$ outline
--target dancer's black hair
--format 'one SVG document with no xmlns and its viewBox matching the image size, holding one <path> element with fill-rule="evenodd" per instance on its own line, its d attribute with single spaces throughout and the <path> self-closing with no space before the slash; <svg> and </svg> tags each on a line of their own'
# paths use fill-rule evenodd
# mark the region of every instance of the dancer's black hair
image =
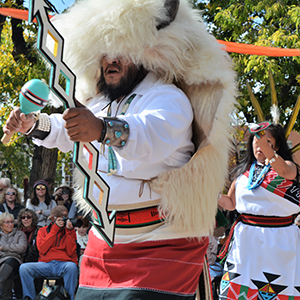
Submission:
<svg viewBox="0 0 300 300">
<path fill-rule="evenodd" d="M 299 176 L 300 170 L 299 165 L 294 162 L 291 151 L 288 146 L 287 142 L 285 138 L 285 134 L 284 130 L 280 124 L 271 124 L 267 129 L 274 138 L 276 142 L 276 147 L 279 149 L 275 152 L 285 160 L 291 161 L 296 164 L 297 170 L 297 175 L 295 179 L 299 185 Z M 251 134 L 248 140 L 246 152 L 244 156 L 241 161 L 236 168 L 234 168 L 230 175 L 231 179 L 235 179 L 246 171 L 256 159 L 253 152 L 253 142 L 254 134 Z"/>
</svg>

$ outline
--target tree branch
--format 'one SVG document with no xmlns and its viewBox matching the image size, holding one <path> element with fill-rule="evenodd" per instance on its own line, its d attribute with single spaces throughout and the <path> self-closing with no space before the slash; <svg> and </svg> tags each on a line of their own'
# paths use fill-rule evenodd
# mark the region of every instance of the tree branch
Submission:
<svg viewBox="0 0 300 300">
<path fill-rule="evenodd" d="M 12 40 L 14 45 L 12 53 L 13 56 L 15 61 L 18 61 L 18 57 L 22 54 L 25 55 L 29 62 L 34 63 L 36 63 L 36 58 L 31 56 L 26 42 L 24 38 L 23 33 L 22 21 L 17 19 L 12 18 L 11 20 L 12 32 Z"/>
</svg>

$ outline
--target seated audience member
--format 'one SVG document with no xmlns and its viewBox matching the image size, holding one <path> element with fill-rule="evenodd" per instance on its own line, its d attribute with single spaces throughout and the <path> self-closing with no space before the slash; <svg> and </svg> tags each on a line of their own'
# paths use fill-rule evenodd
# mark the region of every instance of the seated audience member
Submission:
<svg viewBox="0 0 300 300">
<path fill-rule="evenodd" d="M 34 183 L 32 196 L 31 198 L 27 200 L 26 207 L 34 211 L 37 215 L 38 219 L 38 223 L 37 225 L 41 227 L 44 226 L 49 225 L 50 221 L 48 218 L 50 215 L 52 209 L 57 205 L 55 201 L 51 199 L 51 197 L 49 193 L 49 187 L 47 182 L 43 180 L 39 180 Z"/>
<path fill-rule="evenodd" d="M 80 227 L 76 227 L 77 242 L 80 246 L 81 251 L 80 252 L 81 256 L 82 255 L 86 247 L 88 240 L 88 231 L 90 227 L 89 219 L 86 217 L 85 217 L 81 219 L 82 221 L 82 226 Z"/>
<path fill-rule="evenodd" d="M 67 292 L 70 296 L 71 300 L 75 300 L 75 291 L 77 283 L 78 274 L 76 246 L 76 233 L 70 220 L 64 220 L 64 217 L 68 217 L 68 212 L 65 206 L 60 205 L 53 208 L 50 215 L 51 223 L 47 226 L 40 228 L 37 237 L 37 247 L 39 251 L 39 261 L 37 262 L 23 264 L 19 271 L 21 279 L 24 299 L 34 299 L 36 295 L 34 283 L 35 278 L 51 276 L 59 276 L 63 278 L 64 282 L 64 286 Z"/>
<path fill-rule="evenodd" d="M 14 275 L 18 274 L 19 267 L 23 260 L 23 254 L 25 253 L 27 245 L 26 237 L 24 233 L 14 228 L 14 215 L 5 212 L 0 215 L 0 299 L 10 299 L 12 293 L 13 283 L 13 279 Z"/>
<path fill-rule="evenodd" d="M 78 213 L 78 207 L 77 209 L 76 203 L 72 198 L 72 197 L 74 193 L 74 189 L 69 186 L 65 185 L 60 187 L 55 191 L 54 195 L 56 195 L 55 201 L 56 199 L 57 204 L 61 203 L 68 209 L 69 213 L 68 215 L 70 219 L 75 219 L 79 217 L 79 218 L 83 217 Z"/>
<path fill-rule="evenodd" d="M 2 194 L 5 189 L 11 186 L 11 182 L 9 178 L 0 178 L 0 195 Z"/>
<path fill-rule="evenodd" d="M 29 262 L 37 262 L 39 257 L 39 253 L 36 245 L 37 233 L 40 227 L 37 226 L 38 220 L 36 213 L 34 211 L 27 208 L 23 208 L 20 212 L 18 216 L 18 228 L 26 234 L 27 240 L 27 248 L 23 260 L 24 263 Z M 43 283 L 43 279 L 37 279 L 35 282 L 36 290 L 37 292 L 41 290 Z M 22 291 L 21 282 L 17 281 L 19 285 L 15 290 L 18 297 L 23 295 L 17 293 L 17 291 Z"/>
<path fill-rule="evenodd" d="M 37 233 L 39 228 L 37 225 L 38 220 L 35 211 L 25 208 L 19 212 L 17 222 L 18 220 L 18 229 L 26 234 L 27 242 L 27 247 L 23 257 L 23 262 L 37 262 L 39 255 L 36 243 Z M 17 298 L 22 298 L 22 288 L 20 278 L 15 279 L 15 288 L 14 288 Z M 35 282 L 36 290 L 37 292 L 41 290 L 43 283 L 43 279 L 37 279 Z"/>
<path fill-rule="evenodd" d="M 58 187 L 51 196 L 51 199 L 55 201 L 56 201 L 57 205 L 63 205 L 63 200 L 61 196 L 62 194 L 62 188 L 60 187 Z"/>
<path fill-rule="evenodd" d="M 82 221 L 82 226 L 80 227 L 76 227 L 77 243 L 78 243 L 80 247 L 80 251 L 79 266 L 80 268 L 80 263 L 85 249 L 88 241 L 88 233 L 87 233 L 90 227 L 89 221 L 89 217 L 85 217 L 81 219 Z"/>
<path fill-rule="evenodd" d="M 36 243 L 37 235 L 38 231 L 40 227 L 37 225 L 38 221 L 38 219 L 36 213 L 32 210 L 27 208 L 23 208 L 19 213 L 18 218 L 18 228 L 26 234 L 27 240 L 27 247 L 26 251 L 24 255 L 24 262 L 37 262 L 38 260 L 39 254 Z"/>
<path fill-rule="evenodd" d="M 14 221 L 15 221 L 14 225 L 17 225 L 17 218 L 20 211 L 20 210 L 24 208 L 24 207 L 21 203 L 19 193 L 17 189 L 13 187 L 9 187 L 4 190 L 4 191 L 0 196 L 0 212 L 6 212 L 12 214 L 14 217 Z"/>
</svg>

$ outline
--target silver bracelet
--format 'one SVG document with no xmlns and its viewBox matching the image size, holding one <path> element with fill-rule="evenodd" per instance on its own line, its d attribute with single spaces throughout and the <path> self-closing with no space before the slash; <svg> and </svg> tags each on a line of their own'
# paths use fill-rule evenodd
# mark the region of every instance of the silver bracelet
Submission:
<svg viewBox="0 0 300 300">
<path fill-rule="evenodd" d="M 123 147 L 126 143 L 128 139 L 129 135 L 129 126 L 127 122 L 121 119 L 120 119 L 113 117 L 103 117 L 105 118 L 101 118 L 104 124 L 104 127 L 100 138 L 98 141 L 106 145 L 110 146 Z"/>
</svg>

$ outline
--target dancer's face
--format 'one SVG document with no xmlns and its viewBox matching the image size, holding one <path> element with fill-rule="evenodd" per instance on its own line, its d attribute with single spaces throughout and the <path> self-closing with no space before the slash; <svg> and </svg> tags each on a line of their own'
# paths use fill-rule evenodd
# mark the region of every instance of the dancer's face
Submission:
<svg viewBox="0 0 300 300">
<path fill-rule="evenodd" d="M 136 66 L 132 63 L 130 62 L 124 61 L 121 59 L 109 59 L 105 56 L 104 56 L 101 61 L 101 65 L 103 69 L 103 74 L 105 81 L 108 86 L 112 88 L 116 88 L 119 87 L 122 80 L 127 77 L 130 70 L 136 70 Z"/>
<path fill-rule="evenodd" d="M 253 141 L 253 153 L 257 161 L 261 162 L 259 163 L 264 163 L 266 158 L 265 154 L 263 153 L 261 149 L 258 145 L 257 143 L 258 139 L 256 136 L 254 136 Z M 266 138 L 269 145 L 273 150 L 277 150 L 276 145 L 276 141 L 275 139 L 267 129 L 265 132 L 265 136 L 261 137 L 262 138 Z"/>
<path fill-rule="evenodd" d="M 118 101 L 123 97 L 128 95 L 135 87 L 139 83 L 143 80 L 147 73 L 147 72 L 142 66 L 138 66 L 127 60 L 123 59 L 109 59 L 105 55 L 101 60 L 101 75 L 97 84 L 98 91 L 101 93 L 111 101 L 117 100 Z"/>
</svg>

